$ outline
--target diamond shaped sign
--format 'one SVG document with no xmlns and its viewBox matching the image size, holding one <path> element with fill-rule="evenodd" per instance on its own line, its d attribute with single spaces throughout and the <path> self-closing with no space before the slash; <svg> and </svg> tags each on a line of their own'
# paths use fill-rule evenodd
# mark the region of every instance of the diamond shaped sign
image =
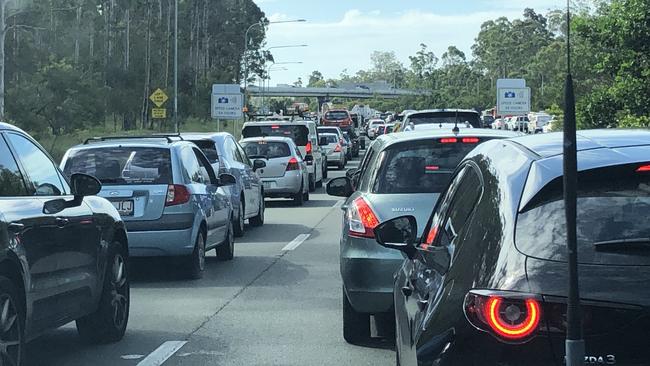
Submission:
<svg viewBox="0 0 650 366">
<path fill-rule="evenodd" d="M 151 94 L 150 99 L 156 106 L 160 108 L 165 102 L 169 99 L 165 92 L 159 88 Z"/>
</svg>

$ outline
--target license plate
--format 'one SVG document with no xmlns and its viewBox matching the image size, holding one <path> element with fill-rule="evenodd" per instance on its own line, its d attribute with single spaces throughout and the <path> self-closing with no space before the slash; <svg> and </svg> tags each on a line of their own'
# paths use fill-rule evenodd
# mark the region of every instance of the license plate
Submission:
<svg viewBox="0 0 650 366">
<path fill-rule="evenodd" d="M 133 214 L 133 207 L 134 205 L 132 200 L 129 200 L 125 201 L 116 201 L 112 202 L 113 205 L 121 216 L 132 216 Z"/>
</svg>

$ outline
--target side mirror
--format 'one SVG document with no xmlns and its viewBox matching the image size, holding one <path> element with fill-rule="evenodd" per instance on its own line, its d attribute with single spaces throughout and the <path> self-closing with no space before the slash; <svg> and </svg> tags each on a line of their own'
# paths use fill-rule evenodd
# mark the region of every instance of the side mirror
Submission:
<svg viewBox="0 0 650 366">
<path fill-rule="evenodd" d="M 263 168 L 267 165 L 265 161 L 259 159 L 255 159 L 253 163 L 253 171 L 256 171 Z"/>
<path fill-rule="evenodd" d="M 71 176 L 70 180 L 71 192 L 75 197 L 79 197 L 92 196 L 96 195 L 102 190 L 102 185 L 100 181 L 96 178 L 92 176 L 80 173 L 76 173 Z"/>
<path fill-rule="evenodd" d="M 351 180 L 347 177 L 341 177 L 332 179 L 328 182 L 326 191 L 328 195 L 340 197 L 350 197 L 354 193 L 354 189 Z"/>
<path fill-rule="evenodd" d="M 319 145 L 324 146 L 328 145 L 328 141 L 327 137 L 320 137 L 319 140 Z"/>
<path fill-rule="evenodd" d="M 350 179 L 353 179 L 354 175 L 358 172 L 358 169 L 354 168 L 350 169 L 349 168 L 346 172 L 346 177 Z"/>
<path fill-rule="evenodd" d="M 381 245 L 386 248 L 399 250 L 406 254 L 408 258 L 413 259 L 416 253 L 415 242 L 417 238 L 417 222 L 415 217 L 409 215 L 398 217 L 380 224 L 374 230 L 376 241 Z"/>
<path fill-rule="evenodd" d="M 225 173 L 220 175 L 219 176 L 219 185 L 222 186 L 228 186 L 235 185 L 236 183 L 236 179 L 233 175 Z"/>
</svg>

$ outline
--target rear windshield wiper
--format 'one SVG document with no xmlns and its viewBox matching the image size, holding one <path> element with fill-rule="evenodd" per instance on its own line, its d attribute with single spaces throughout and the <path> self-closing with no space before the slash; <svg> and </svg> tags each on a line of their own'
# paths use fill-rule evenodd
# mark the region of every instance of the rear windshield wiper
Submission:
<svg viewBox="0 0 650 366">
<path fill-rule="evenodd" d="M 596 250 L 611 251 L 634 250 L 650 250 L 650 238 L 630 238 L 626 239 L 620 239 L 604 241 L 596 242 L 593 244 Z"/>
</svg>

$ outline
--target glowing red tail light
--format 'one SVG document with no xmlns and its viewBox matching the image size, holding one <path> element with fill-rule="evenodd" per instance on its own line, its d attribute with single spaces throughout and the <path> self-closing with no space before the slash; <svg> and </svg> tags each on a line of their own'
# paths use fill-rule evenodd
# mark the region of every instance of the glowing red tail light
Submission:
<svg viewBox="0 0 650 366">
<path fill-rule="evenodd" d="M 650 165 L 645 165 L 640 167 L 635 171 L 638 172 L 650 172 Z"/>
<path fill-rule="evenodd" d="M 300 169 L 298 161 L 295 157 L 292 157 L 288 162 L 286 169 L 286 171 L 291 171 L 298 170 Z"/>
<path fill-rule="evenodd" d="M 334 152 L 341 152 L 342 150 L 341 145 L 339 144 L 337 144 L 334 150 Z"/>
<path fill-rule="evenodd" d="M 501 341 L 508 343 L 524 343 L 532 338 L 540 328 L 542 309 L 537 296 L 514 293 L 482 291 L 472 291 L 466 295 L 464 308 L 466 317 L 474 327 L 491 334 Z"/>
<path fill-rule="evenodd" d="M 347 212 L 349 225 L 349 235 L 356 237 L 374 238 L 374 228 L 378 226 L 380 222 L 376 215 L 366 200 L 361 197 L 355 199 L 349 207 Z"/>
<path fill-rule="evenodd" d="M 425 170 L 426 172 L 430 172 L 439 171 L 440 169 L 440 167 L 438 166 L 425 166 Z"/>
<path fill-rule="evenodd" d="M 190 193 L 186 186 L 182 185 L 176 185 L 169 185 L 166 196 L 165 206 L 170 207 L 168 206 L 173 206 L 183 204 L 189 202 L 190 198 Z"/>
<path fill-rule="evenodd" d="M 307 142 L 306 149 L 306 153 L 307 155 L 311 155 L 313 150 L 312 151 L 312 146 L 311 142 Z"/>
<path fill-rule="evenodd" d="M 465 137 L 467 138 L 462 138 L 462 143 L 472 144 L 477 143 L 479 142 L 479 138 L 473 137 Z"/>
<path fill-rule="evenodd" d="M 458 139 L 456 138 L 442 138 L 441 140 L 440 138 L 440 143 L 445 144 L 453 143 L 457 143 L 458 141 Z"/>
</svg>

